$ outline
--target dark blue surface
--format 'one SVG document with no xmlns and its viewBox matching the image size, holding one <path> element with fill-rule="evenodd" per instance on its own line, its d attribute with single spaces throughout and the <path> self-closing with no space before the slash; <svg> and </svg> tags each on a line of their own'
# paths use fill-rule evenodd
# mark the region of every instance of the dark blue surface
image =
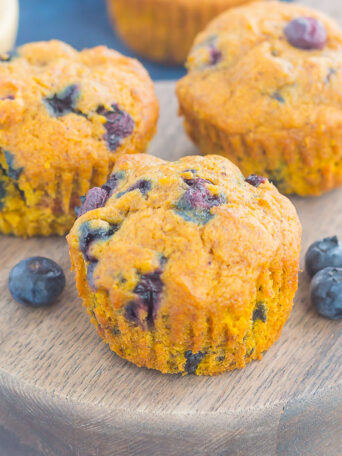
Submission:
<svg viewBox="0 0 342 456">
<path fill-rule="evenodd" d="M 103 44 L 115 49 L 129 56 L 136 56 L 123 45 L 113 32 L 107 16 L 105 0 L 20 0 L 20 19 L 17 46 L 31 41 L 46 40 L 56 38 L 67 42 L 77 49 Z M 152 63 L 143 59 L 139 59 L 147 69 L 153 79 L 176 79 L 182 76 L 185 72 L 183 68 L 172 68 Z"/>
<path fill-rule="evenodd" d="M 67 42 L 78 49 L 104 44 L 121 52 L 126 55 L 137 57 L 121 43 L 118 37 L 114 34 L 107 16 L 105 0 L 19 0 L 20 6 L 20 19 L 17 45 L 32 41 L 45 40 L 56 38 Z M 153 79 L 177 79 L 186 73 L 182 67 L 168 67 L 152 63 L 138 57 L 147 69 Z"/>
</svg>

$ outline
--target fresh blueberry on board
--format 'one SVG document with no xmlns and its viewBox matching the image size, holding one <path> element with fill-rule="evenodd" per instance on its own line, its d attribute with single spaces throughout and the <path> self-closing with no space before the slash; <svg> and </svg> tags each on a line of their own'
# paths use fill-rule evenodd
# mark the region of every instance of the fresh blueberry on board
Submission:
<svg viewBox="0 0 342 456">
<path fill-rule="evenodd" d="M 304 50 L 321 50 L 326 45 L 327 39 L 327 33 L 324 24 L 320 20 L 310 17 L 299 17 L 289 22 L 285 28 L 285 35 L 289 43 L 294 47 Z"/>
<path fill-rule="evenodd" d="M 45 307 L 54 303 L 61 294 L 65 287 L 65 276 L 61 267 L 51 259 L 37 256 L 24 259 L 14 266 L 10 272 L 8 284 L 11 295 L 19 303 L 32 307 Z"/>
<path fill-rule="evenodd" d="M 317 241 L 312 244 L 307 251 L 305 257 L 305 269 L 309 276 L 312 277 L 318 272 L 323 269 L 327 267 L 342 267 L 342 244 L 337 240 L 339 239 L 335 236 L 331 237 L 328 237 Z"/>
<path fill-rule="evenodd" d="M 310 299 L 312 304 L 320 315 L 335 320 L 342 319 L 342 268 L 328 267 L 318 272 L 312 279 L 310 287 Z"/>
</svg>

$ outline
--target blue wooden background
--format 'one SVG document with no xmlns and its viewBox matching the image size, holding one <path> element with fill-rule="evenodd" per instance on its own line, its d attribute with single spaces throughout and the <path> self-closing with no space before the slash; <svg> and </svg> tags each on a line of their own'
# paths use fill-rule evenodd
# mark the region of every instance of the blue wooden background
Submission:
<svg viewBox="0 0 342 456">
<path fill-rule="evenodd" d="M 125 47 L 115 35 L 109 22 L 106 11 L 105 0 L 20 0 L 20 12 L 19 31 L 17 41 L 17 46 L 30 41 L 47 40 L 57 38 L 67 42 L 78 49 L 104 44 L 117 50 L 127 55 L 134 56 L 132 52 Z M 180 67 L 172 68 L 152 63 L 143 59 L 139 59 L 145 66 L 153 79 L 176 79 L 184 75 L 184 69 Z"/>
<path fill-rule="evenodd" d="M 106 11 L 105 0 L 20 0 L 20 15 L 19 32 L 17 42 L 17 46 L 30 41 L 45 40 L 56 38 L 66 41 L 77 49 L 103 44 L 113 48 L 127 55 L 133 56 L 134 54 L 125 47 L 115 35 L 110 25 Z M 148 70 L 152 78 L 156 80 L 161 79 L 176 79 L 182 76 L 185 72 L 182 67 L 174 68 L 164 66 L 156 64 L 140 59 Z"/>
</svg>

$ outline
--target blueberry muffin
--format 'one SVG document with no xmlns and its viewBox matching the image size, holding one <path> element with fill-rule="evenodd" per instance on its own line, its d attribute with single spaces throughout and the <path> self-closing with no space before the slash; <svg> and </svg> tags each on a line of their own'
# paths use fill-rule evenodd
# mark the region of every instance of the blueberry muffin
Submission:
<svg viewBox="0 0 342 456">
<path fill-rule="evenodd" d="M 80 197 L 92 187 L 104 184 L 108 178 L 117 157 L 124 153 L 143 152 L 154 133 L 158 115 L 158 105 L 153 86 L 148 74 L 139 63 L 103 46 L 78 52 L 66 44 L 57 41 L 26 44 L 10 54 L 1 56 L 0 65 L 0 232 L 24 236 L 62 234 L 69 230 L 75 220 L 74 207 L 80 205 Z"/>
<path fill-rule="evenodd" d="M 118 34 L 127 45 L 137 53 L 154 61 L 175 64 L 183 64 L 186 58 L 195 37 L 208 23 L 213 18 L 227 9 L 255 1 L 253 0 L 107 0 L 108 12 Z"/>
<path fill-rule="evenodd" d="M 99 334 L 115 353 L 137 365 L 157 369 L 164 373 L 195 373 L 199 375 L 213 375 L 244 366 L 252 360 L 261 358 L 262 353 L 270 347 L 278 337 L 290 313 L 296 288 L 301 229 L 297 214 L 291 202 L 263 177 L 252 175 L 245 179 L 237 167 L 225 158 L 218 156 L 198 156 L 186 157 L 173 163 L 142 154 L 120 157 L 107 184 L 90 190 L 79 211 L 79 217 L 68 236 L 72 264 L 75 271 L 78 291 Z"/>
<path fill-rule="evenodd" d="M 179 83 L 177 89 L 181 113 L 184 117 L 186 130 L 203 153 L 217 153 L 228 157 L 240 167 L 245 176 L 254 173 L 264 175 L 274 182 L 282 192 L 303 195 L 317 195 L 342 185 L 342 32 L 334 21 L 314 10 L 294 4 L 274 2 L 265 3 L 259 2 L 229 11 L 218 17 L 198 36 L 187 60 L 188 74 Z"/>
</svg>

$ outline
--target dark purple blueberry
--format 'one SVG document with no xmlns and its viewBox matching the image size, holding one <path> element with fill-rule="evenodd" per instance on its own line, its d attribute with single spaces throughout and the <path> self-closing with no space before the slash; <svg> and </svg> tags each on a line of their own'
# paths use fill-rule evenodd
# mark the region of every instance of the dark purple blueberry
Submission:
<svg viewBox="0 0 342 456">
<path fill-rule="evenodd" d="M 45 97 L 44 100 L 45 103 L 50 112 L 50 114 L 56 117 L 61 117 L 72 112 L 75 112 L 77 103 L 80 93 L 80 89 L 78 85 L 74 84 L 67 87 L 64 90 L 49 97 Z M 77 114 L 80 112 L 76 112 Z"/>
<path fill-rule="evenodd" d="M 17 168 L 15 168 L 14 163 L 14 155 L 7 151 L 4 151 L 5 158 L 9 169 L 5 170 L 5 174 L 9 175 L 8 176 L 8 177 L 14 180 L 18 180 L 24 168 L 23 167 Z"/>
<path fill-rule="evenodd" d="M 140 190 L 140 191 L 143 196 L 146 196 L 148 192 L 151 188 L 151 182 L 150 180 L 142 179 L 138 181 L 128 189 L 125 191 L 121 192 L 117 194 L 117 198 L 119 198 L 125 194 L 135 190 L 137 189 Z"/>
<path fill-rule="evenodd" d="M 222 55 L 221 51 L 217 49 L 217 47 L 213 44 L 211 44 L 210 47 L 210 63 L 211 65 L 215 65 L 220 62 L 221 58 L 222 60 Z"/>
<path fill-rule="evenodd" d="M 217 45 L 217 35 L 213 35 L 208 38 L 204 41 L 196 46 L 196 49 L 201 48 L 207 48 L 209 52 L 209 56 L 210 58 L 208 62 L 207 62 L 205 66 L 211 65 L 209 66 L 211 66 L 215 65 L 221 61 L 222 59 L 222 54 Z"/>
<path fill-rule="evenodd" d="M 124 177 L 124 173 L 122 172 L 116 172 L 118 173 L 113 173 L 109 178 L 107 182 L 100 188 L 104 189 L 107 193 L 109 198 L 111 196 L 113 192 L 116 188 L 120 180 Z"/>
<path fill-rule="evenodd" d="M 95 188 L 90 189 L 85 197 L 81 197 L 82 205 L 78 208 L 74 208 L 78 218 L 89 211 L 99 208 L 104 207 L 108 199 L 108 194 L 106 190 L 102 188 L 98 187 L 93 187 Z"/>
<path fill-rule="evenodd" d="M 164 285 L 161 279 L 162 270 L 159 269 L 149 274 L 141 275 L 138 283 L 133 291 L 138 296 L 140 301 L 144 306 L 148 313 L 147 317 L 147 321 L 152 324 L 156 317 L 159 306 L 162 291 Z"/>
<path fill-rule="evenodd" d="M 187 350 L 184 354 L 186 359 L 186 362 L 184 368 L 185 372 L 189 374 L 195 374 L 198 366 L 206 354 L 200 351 L 197 353 L 193 353 L 191 350 Z"/>
<path fill-rule="evenodd" d="M 255 187 L 259 187 L 259 186 L 267 181 L 268 180 L 264 177 L 253 174 L 250 174 L 245 180 L 246 182 Z"/>
<path fill-rule="evenodd" d="M 342 319 L 342 268 L 327 267 L 316 273 L 311 282 L 310 289 L 310 297 L 312 305 L 314 306 L 319 314 L 325 317 L 336 320 Z"/>
<path fill-rule="evenodd" d="M 205 185 L 213 183 L 209 181 L 201 178 L 194 178 L 192 179 L 184 179 L 184 181 L 188 186 L 188 188 L 176 204 L 176 212 L 186 220 L 201 224 L 207 223 L 213 216 L 211 213 L 211 209 L 216 206 L 222 205 L 226 203 L 226 199 L 224 195 L 220 194 L 221 195 L 212 194 Z"/>
<path fill-rule="evenodd" d="M 83 254 L 85 259 L 90 262 L 95 262 L 98 260 L 89 254 L 89 249 L 91 244 L 95 241 L 104 241 L 109 239 L 120 227 L 120 225 L 108 225 L 108 227 L 94 228 L 93 229 L 90 225 L 88 221 L 81 226 L 79 239 L 80 249 Z"/>
<path fill-rule="evenodd" d="M 160 302 L 162 292 L 164 285 L 161 279 L 162 269 L 158 269 L 150 274 L 141 274 L 138 282 L 133 291 L 133 293 L 137 295 L 138 299 L 129 303 L 125 309 L 125 315 L 128 320 L 136 324 L 143 325 L 144 323 L 141 319 L 141 312 L 146 312 L 147 314 L 146 321 L 149 327 L 152 328 L 156 317 Z"/>
<path fill-rule="evenodd" d="M 45 307 L 56 301 L 64 289 L 65 285 L 65 276 L 61 267 L 56 263 L 50 259 L 42 257 L 32 257 L 21 261 L 12 268 L 9 277 L 9 289 L 12 296 L 16 301 L 22 304 L 33 307 Z"/>
<path fill-rule="evenodd" d="M 312 244 L 308 249 L 305 256 L 305 269 L 309 276 L 312 277 L 319 271 L 327 267 L 335 267 L 339 268 L 342 267 L 342 244 L 337 240 L 339 239 L 335 236 L 331 237 L 328 237 L 317 241 Z"/>
<path fill-rule="evenodd" d="M 327 41 L 327 33 L 324 24 L 320 20 L 309 17 L 300 17 L 289 22 L 285 28 L 285 34 L 288 41 L 294 47 L 305 50 L 319 50 L 323 48 Z"/>
<path fill-rule="evenodd" d="M 118 172 L 111 175 L 106 183 L 100 187 L 94 187 L 88 191 L 87 195 L 81 197 L 81 206 L 75 208 L 75 212 L 78 217 L 92 210 L 97 208 L 104 207 L 107 201 L 114 191 L 118 184 L 119 180 L 123 178 L 124 174 L 123 172 Z"/>
<path fill-rule="evenodd" d="M 124 315 L 127 320 L 135 325 L 140 326 L 142 326 L 141 316 L 141 312 L 145 310 L 141 303 L 142 302 L 132 301 L 125 306 L 125 311 Z"/>
<path fill-rule="evenodd" d="M 265 323 L 267 320 L 267 309 L 266 305 L 262 302 L 258 302 L 253 312 L 253 314 L 252 318 L 253 322 L 260 320 Z"/>
<path fill-rule="evenodd" d="M 97 110 L 98 114 L 105 117 L 108 120 L 105 124 L 106 133 L 104 137 L 107 143 L 110 150 L 115 151 L 120 144 L 122 139 L 128 136 L 133 132 L 134 126 L 134 121 L 130 115 L 126 111 L 122 110 L 115 104 L 112 105 L 112 110 L 106 110 L 103 106 L 99 106 Z"/>
</svg>

